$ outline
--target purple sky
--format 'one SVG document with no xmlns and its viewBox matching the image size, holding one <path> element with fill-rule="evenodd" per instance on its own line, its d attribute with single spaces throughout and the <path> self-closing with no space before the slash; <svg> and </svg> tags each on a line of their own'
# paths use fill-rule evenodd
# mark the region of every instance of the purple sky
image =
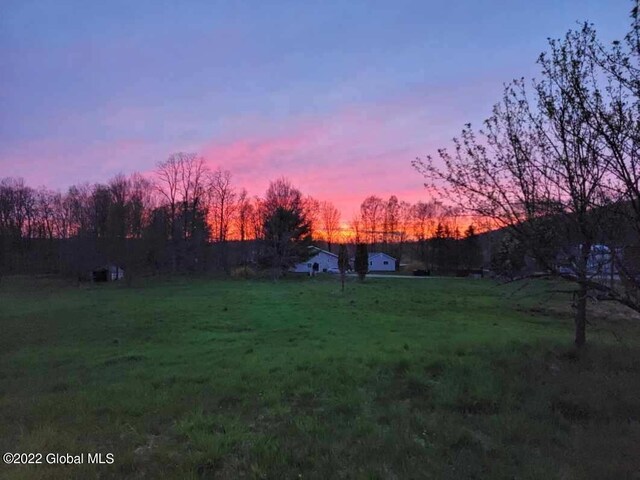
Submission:
<svg viewBox="0 0 640 480">
<path fill-rule="evenodd" d="M 0 6 L 0 176 L 22 176 L 31 184 L 63 189 L 74 183 L 105 181 L 118 172 L 151 172 L 157 162 L 180 150 L 201 153 L 211 165 L 230 169 L 237 185 L 246 187 L 251 194 L 263 194 L 269 180 L 285 174 L 305 193 L 336 203 L 348 220 L 367 194 L 392 195 L 411 201 L 426 197 L 420 176 L 410 167 L 411 160 L 446 145 L 465 122 L 480 123 L 500 95 L 502 84 L 515 77 L 536 75 L 535 58 L 545 47 L 547 37 L 558 37 L 584 19 L 594 22 L 604 41 L 622 37 L 627 30 L 630 0 L 521 1 L 517 0 L 455 1 L 242 1 L 51 1 L 3 0 Z"/>
</svg>

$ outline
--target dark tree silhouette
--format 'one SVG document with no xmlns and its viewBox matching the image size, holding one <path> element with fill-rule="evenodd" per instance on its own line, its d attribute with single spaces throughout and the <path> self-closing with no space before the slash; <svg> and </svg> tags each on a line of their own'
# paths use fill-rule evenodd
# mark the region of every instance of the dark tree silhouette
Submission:
<svg viewBox="0 0 640 480">
<path fill-rule="evenodd" d="M 345 280 L 346 274 L 349 269 L 349 261 L 348 252 L 347 248 L 345 244 L 340 244 L 338 254 L 338 267 L 340 272 L 341 280 L 342 291 L 344 292 Z"/>
<path fill-rule="evenodd" d="M 468 212 L 493 219 L 496 224 L 506 227 L 545 271 L 576 282 L 575 345 L 580 346 L 586 342 L 587 297 L 590 287 L 635 308 L 639 308 L 618 292 L 597 281 L 590 265 L 593 247 L 602 243 L 614 243 L 614 220 L 611 207 L 610 166 L 603 154 L 604 136 L 593 124 L 593 116 L 584 106 L 599 103 L 603 96 L 594 84 L 604 73 L 588 54 L 593 48 L 594 37 L 589 27 L 579 31 L 571 31 L 560 41 L 551 40 L 548 51 L 540 56 L 541 78 L 529 89 L 523 80 L 514 81 L 506 87 L 502 101 L 494 107 L 493 115 L 485 121 L 483 130 L 476 131 L 468 124 L 454 141 L 453 153 L 441 148 L 438 152 L 438 163 L 428 156 L 425 160 L 417 159 L 414 165 L 443 196 Z M 561 272 L 558 256 L 571 259 L 571 274 Z"/>
<path fill-rule="evenodd" d="M 300 191 L 293 187 L 288 180 L 281 178 L 271 183 L 267 191 L 263 206 L 263 233 L 265 250 L 262 259 L 264 265 L 271 268 L 275 276 L 280 276 L 289 268 L 309 257 L 309 247 L 311 243 L 311 228 L 309 222 L 304 213 L 304 205 Z"/>
<path fill-rule="evenodd" d="M 325 201 L 320 204 L 320 221 L 321 229 L 323 230 L 325 239 L 327 243 L 327 247 L 330 252 L 332 251 L 332 245 L 340 228 L 340 213 L 336 207 L 331 202 Z"/>
<path fill-rule="evenodd" d="M 367 244 L 363 243 L 358 243 L 356 247 L 354 263 L 354 268 L 359 277 L 360 281 L 364 281 L 365 277 L 368 272 L 369 268 L 369 260 Z"/>
<path fill-rule="evenodd" d="M 482 252 L 480 245 L 478 236 L 472 223 L 470 224 L 465 231 L 462 241 L 461 250 L 462 250 L 461 255 L 464 269 L 476 269 L 481 268 L 483 263 Z"/>
<path fill-rule="evenodd" d="M 273 268 L 275 274 L 280 277 L 287 269 L 309 257 L 309 247 L 311 243 L 310 228 L 304 217 L 300 211 L 283 207 L 277 207 L 270 216 L 265 219 L 264 230 L 264 238 L 266 250 L 263 260 L 266 266 Z"/>
</svg>

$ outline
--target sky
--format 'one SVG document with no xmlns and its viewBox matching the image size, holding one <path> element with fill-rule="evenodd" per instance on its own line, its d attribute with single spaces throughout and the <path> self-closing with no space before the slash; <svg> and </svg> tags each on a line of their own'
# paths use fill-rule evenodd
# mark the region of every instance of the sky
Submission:
<svg viewBox="0 0 640 480">
<path fill-rule="evenodd" d="M 231 170 L 235 186 L 246 188 L 251 195 L 263 195 L 270 181 L 284 175 L 306 194 L 335 203 L 346 220 L 355 214 L 365 196 L 375 194 L 386 199 L 393 194 L 410 202 L 428 198 L 421 176 L 411 167 L 411 161 L 447 146 L 465 123 L 480 124 L 500 97 L 503 84 L 514 78 L 536 76 L 536 56 L 545 49 L 547 37 L 559 37 L 582 20 L 593 22 L 604 41 L 622 38 L 628 27 L 630 0 L 563 0 L 279 1 L 205 1 L 117 0 L 54 1 L 0 0 L 0 177 L 22 177 L 31 185 L 63 190 L 76 182 L 104 182 L 117 173 L 152 173 L 156 164 L 175 152 L 194 152 L 203 156 L 211 167 Z"/>
</svg>

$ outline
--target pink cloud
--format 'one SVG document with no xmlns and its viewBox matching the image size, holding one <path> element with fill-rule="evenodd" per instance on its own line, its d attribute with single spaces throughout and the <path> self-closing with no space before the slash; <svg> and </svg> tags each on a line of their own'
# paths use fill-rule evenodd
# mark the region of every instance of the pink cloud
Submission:
<svg viewBox="0 0 640 480">
<path fill-rule="evenodd" d="M 45 185 L 51 188 L 65 189 L 74 183 L 89 182 L 105 182 L 114 175 L 121 172 L 130 173 L 136 169 L 131 167 L 131 162 L 123 162 L 123 159 L 139 158 L 144 155 L 148 155 L 149 149 L 148 142 L 135 138 L 124 138 L 114 141 L 98 141 L 79 147 L 71 147 L 62 139 L 51 140 L 47 139 L 30 142 L 8 152 L 4 152 L 0 159 L 0 165 L 3 169 L 5 175 L 25 178 L 30 185 Z"/>
<path fill-rule="evenodd" d="M 194 151 L 204 156 L 211 168 L 221 167 L 232 172 L 236 187 L 246 188 L 251 195 L 262 195 L 271 180 L 285 175 L 305 193 L 322 200 L 330 200 L 340 209 L 344 220 L 352 219 L 364 197 L 374 194 L 387 199 L 392 193 L 402 200 L 414 202 L 428 197 L 422 178 L 410 165 L 413 159 L 446 144 L 458 127 L 458 121 L 443 116 L 434 117 L 451 99 L 418 91 L 413 96 L 408 93 L 376 103 L 348 106 L 338 112 L 301 116 L 278 122 L 268 118 L 251 115 L 223 119 L 216 140 L 192 140 L 186 145 L 167 137 L 157 141 L 141 139 L 136 130 L 150 116 L 154 118 L 156 112 L 137 107 L 106 111 L 103 121 L 106 128 L 126 122 L 134 127 L 130 136 L 113 141 L 101 140 L 83 144 L 79 148 L 69 139 L 42 140 L 21 145 L 20 150 L 4 151 L 0 157 L 0 163 L 5 175 L 22 176 L 32 185 L 45 184 L 51 187 L 64 189 L 71 184 L 85 181 L 103 182 L 120 172 L 142 171 L 151 175 L 157 162 L 177 151 Z"/>
<path fill-rule="evenodd" d="M 394 194 L 411 202 L 426 197 L 421 177 L 411 166 L 411 161 L 425 149 L 416 143 L 415 132 L 407 127 L 407 123 L 416 119 L 406 112 L 402 118 L 403 105 L 386 107 L 378 107 L 367 110 L 351 108 L 330 116 L 304 120 L 285 132 L 266 136 L 247 136 L 230 142 L 213 142 L 200 149 L 212 168 L 219 166 L 232 172 L 236 184 L 246 188 L 251 194 L 262 194 L 267 188 L 269 181 L 283 175 L 287 177 L 304 192 L 321 200 L 331 200 L 341 211 L 344 219 L 350 219 L 356 212 L 365 196 L 374 194 L 384 197 Z"/>
</svg>

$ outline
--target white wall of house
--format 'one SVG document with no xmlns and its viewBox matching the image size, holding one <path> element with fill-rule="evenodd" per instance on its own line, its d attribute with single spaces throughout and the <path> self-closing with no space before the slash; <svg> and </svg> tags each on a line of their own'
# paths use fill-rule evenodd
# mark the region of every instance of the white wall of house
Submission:
<svg viewBox="0 0 640 480">
<path fill-rule="evenodd" d="M 325 271 L 331 268 L 338 268 L 338 257 L 328 252 L 321 250 L 304 262 L 296 264 L 292 271 L 300 273 L 307 273 L 311 271 L 314 262 L 319 263 L 319 272 Z"/>
<path fill-rule="evenodd" d="M 395 271 L 396 264 L 396 260 L 395 258 L 383 253 L 370 253 L 369 256 L 369 272 L 390 271 Z"/>
<path fill-rule="evenodd" d="M 109 266 L 109 280 L 112 281 L 120 280 L 124 278 L 125 273 L 123 269 L 112 265 L 113 266 Z"/>
</svg>

